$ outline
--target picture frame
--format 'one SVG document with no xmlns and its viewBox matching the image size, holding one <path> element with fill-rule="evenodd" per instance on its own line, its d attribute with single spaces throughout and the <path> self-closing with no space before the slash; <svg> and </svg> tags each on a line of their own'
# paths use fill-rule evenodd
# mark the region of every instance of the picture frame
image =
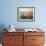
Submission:
<svg viewBox="0 0 46 46">
<path fill-rule="evenodd" d="M 17 10 L 17 21 L 22 22 L 34 22 L 35 20 L 35 7 L 18 7 Z"/>
</svg>

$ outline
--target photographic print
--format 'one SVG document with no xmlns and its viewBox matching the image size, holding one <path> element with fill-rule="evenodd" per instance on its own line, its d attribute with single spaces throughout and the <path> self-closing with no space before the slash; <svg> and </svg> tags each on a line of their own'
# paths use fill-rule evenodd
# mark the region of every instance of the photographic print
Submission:
<svg viewBox="0 0 46 46">
<path fill-rule="evenodd" d="M 35 7 L 18 7 L 17 10 L 17 19 L 18 21 L 27 22 L 31 22 L 35 21 Z"/>
</svg>

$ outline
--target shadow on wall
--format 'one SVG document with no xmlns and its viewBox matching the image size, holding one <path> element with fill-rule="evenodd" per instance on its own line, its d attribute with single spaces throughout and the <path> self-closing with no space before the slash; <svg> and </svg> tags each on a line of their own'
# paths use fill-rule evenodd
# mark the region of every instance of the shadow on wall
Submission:
<svg viewBox="0 0 46 46">
<path fill-rule="evenodd" d="M 4 24 L 0 24 L 0 43 L 2 43 L 2 38 L 3 34 L 1 33 L 6 32 L 6 28 Z M 5 27 L 5 31 L 4 29 Z"/>
</svg>

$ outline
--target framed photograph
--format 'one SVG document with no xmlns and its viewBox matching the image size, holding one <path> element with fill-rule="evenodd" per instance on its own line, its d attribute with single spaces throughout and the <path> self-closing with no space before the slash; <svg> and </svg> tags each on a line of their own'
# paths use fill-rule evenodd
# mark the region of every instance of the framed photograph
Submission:
<svg viewBox="0 0 46 46">
<path fill-rule="evenodd" d="M 35 7 L 18 7 L 17 10 L 17 20 L 21 22 L 34 22 L 35 20 Z"/>
</svg>

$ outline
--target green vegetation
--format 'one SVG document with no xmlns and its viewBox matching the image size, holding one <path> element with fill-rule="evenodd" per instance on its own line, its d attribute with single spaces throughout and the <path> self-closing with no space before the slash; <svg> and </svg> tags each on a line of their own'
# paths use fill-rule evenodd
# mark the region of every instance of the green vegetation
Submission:
<svg viewBox="0 0 46 46">
<path fill-rule="evenodd" d="M 32 15 L 26 16 L 22 15 L 21 17 L 20 15 L 20 19 L 33 19 L 33 16 Z"/>
</svg>

